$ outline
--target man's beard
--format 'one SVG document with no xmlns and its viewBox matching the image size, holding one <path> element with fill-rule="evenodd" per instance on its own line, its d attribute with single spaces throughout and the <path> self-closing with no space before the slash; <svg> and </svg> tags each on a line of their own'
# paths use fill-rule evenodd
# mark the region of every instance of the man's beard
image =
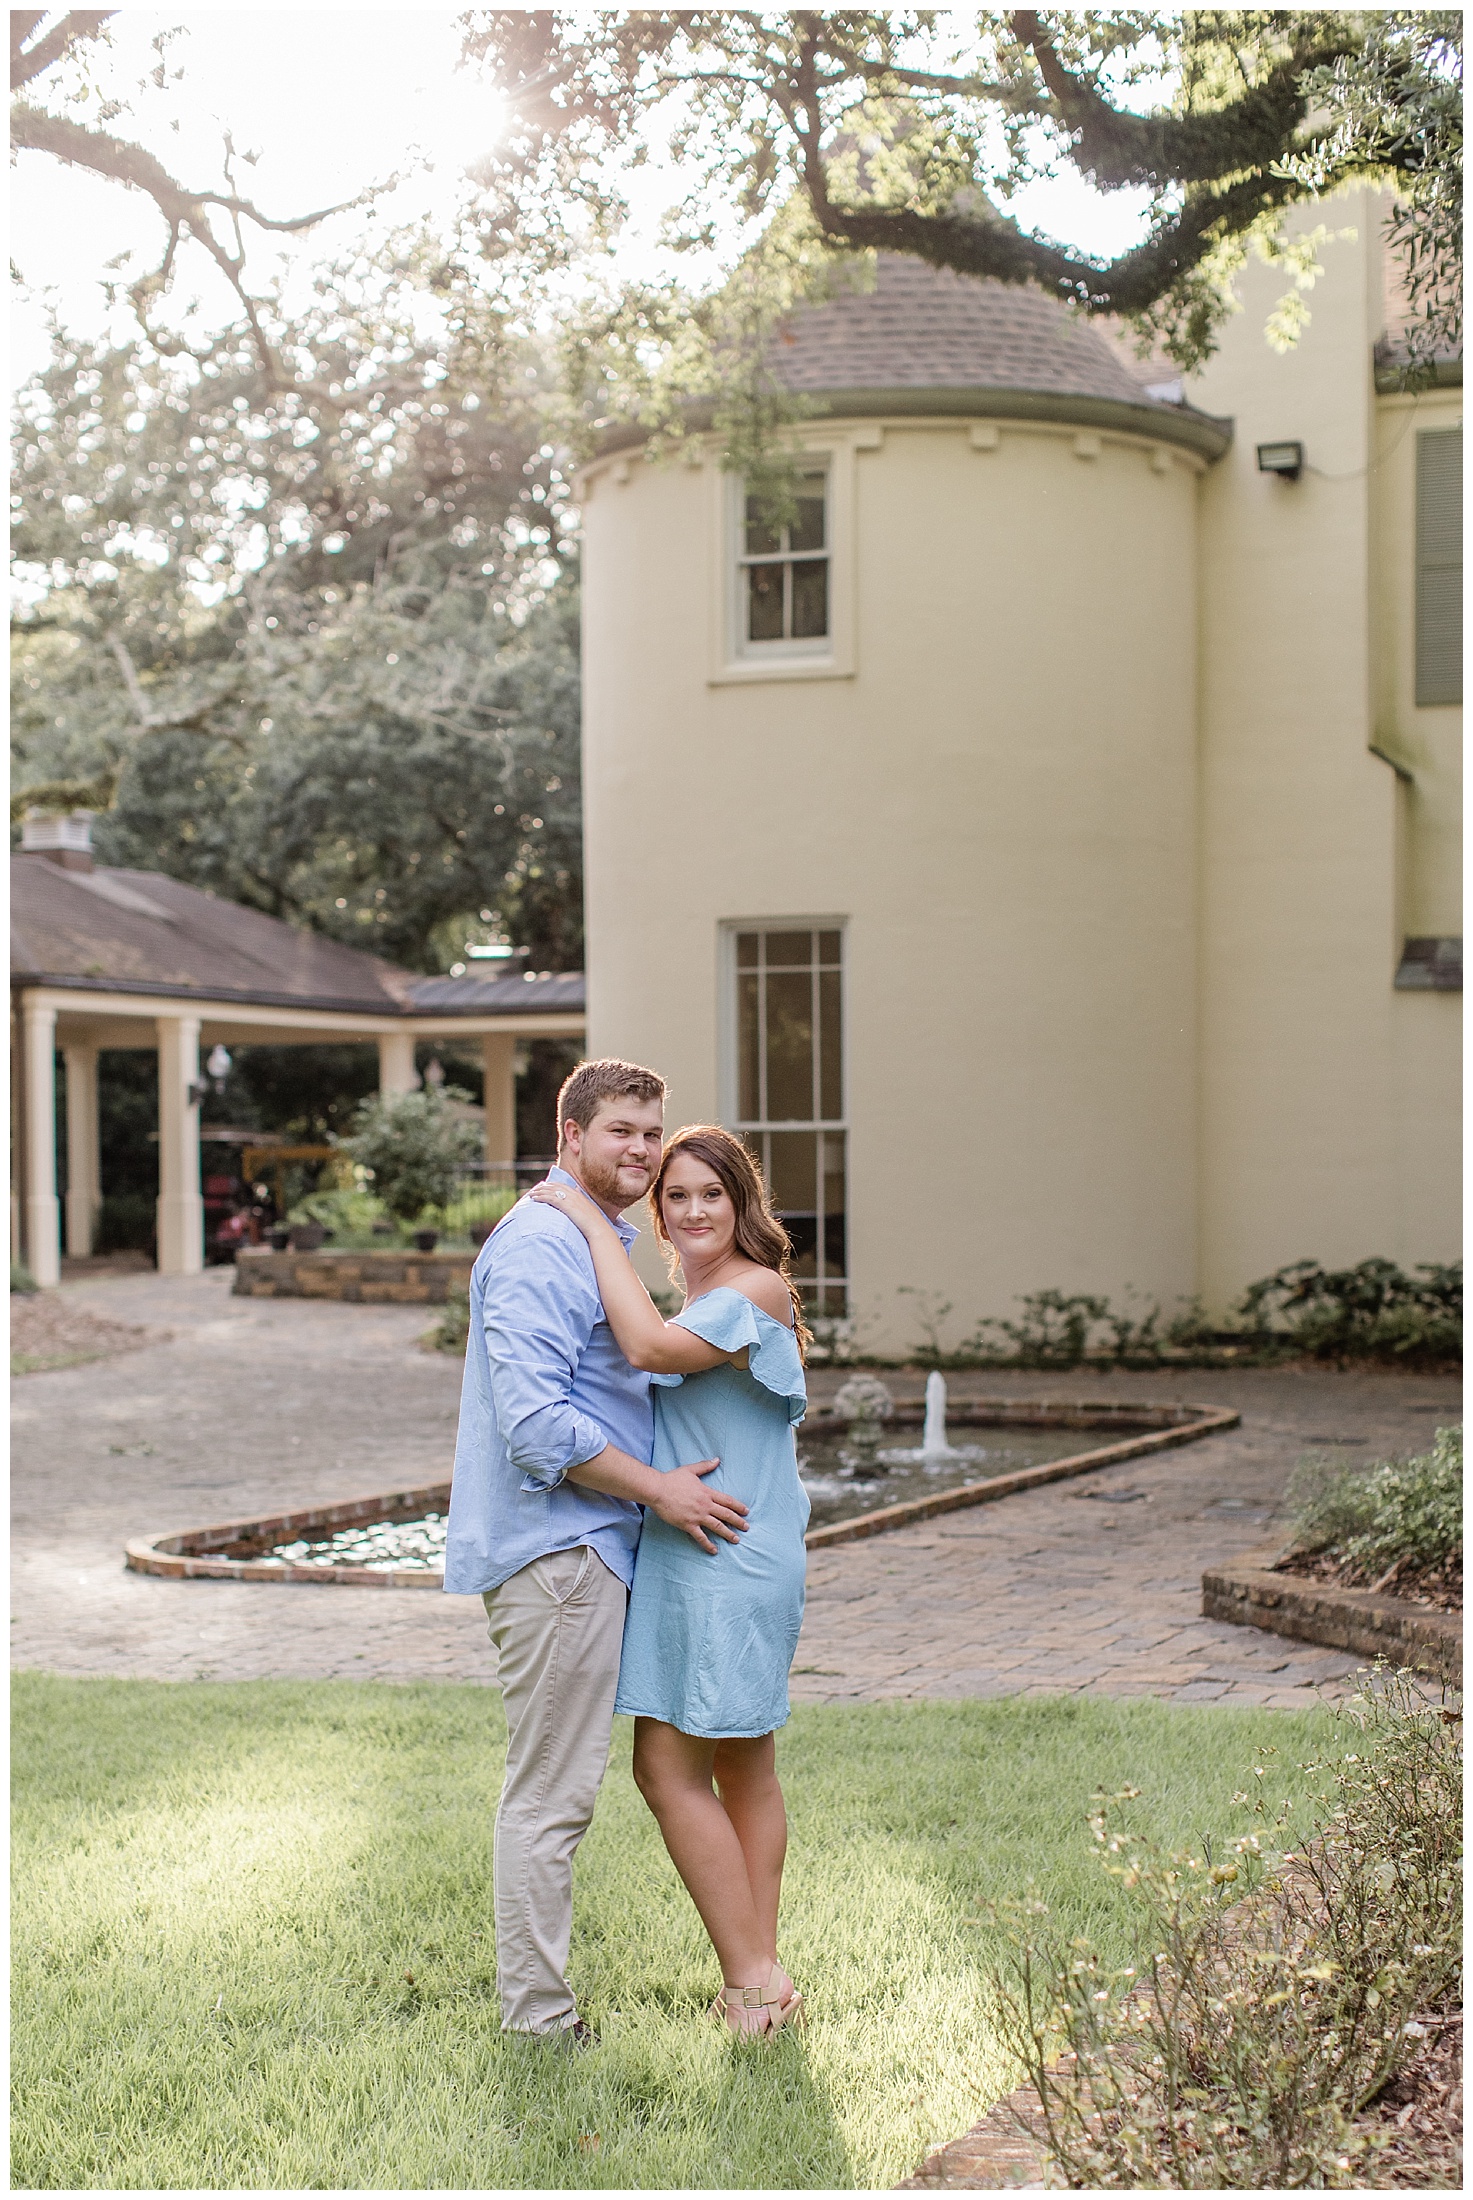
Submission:
<svg viewBox="0 0 1473 2200">
<path fill-rule="evenodd" d="M 634 1190 L 628 1189 L 618 1181 L 622 1173 L 637 1174 L 629 1165 L 599 1164 L 587 1155 L 580 1159 L 579 1175 L 585 1187 L 596 1199 L 621 1210 L 631 1205 L 647 1191 L 650 1183 L 650 1172 L 645 1172 Z"/>
</svg>

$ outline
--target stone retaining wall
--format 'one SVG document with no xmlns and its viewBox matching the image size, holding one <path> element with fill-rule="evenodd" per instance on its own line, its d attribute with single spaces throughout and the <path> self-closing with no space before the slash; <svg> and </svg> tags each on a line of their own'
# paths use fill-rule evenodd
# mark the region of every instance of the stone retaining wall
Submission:
<svg viewBox="0 0 1473 2200">
<path fill-rule="evenodd" d="M 467 1290 L 476 1255 L 472 1250 L 423 1253 L 412 1250 L 339 1251 L 328 1248 L 307 1252 L 249 1247 L 236 1254 L 234 1294 L 244 1296 L 319 1298 L 368 1303 L 443 1304 L 452 1291 Z"/>
<path fill-rule="evenodd" d="M 1462 1682 L 1462 1614 L 1440 1612 L 1388 1595 L 1335 1585 L 1271 1570 L 1283 1546 L 1273 1545 L 1246 1552 L 1230 1564 L 1209 1569 L 1202 1575 L 1202 1610 L 1204 1617 L 1265 1630 L 1373 1658 L 1383 1656 L 1397 1666 L 1421 1665 L 1443 1680 Z"/>
</svg>

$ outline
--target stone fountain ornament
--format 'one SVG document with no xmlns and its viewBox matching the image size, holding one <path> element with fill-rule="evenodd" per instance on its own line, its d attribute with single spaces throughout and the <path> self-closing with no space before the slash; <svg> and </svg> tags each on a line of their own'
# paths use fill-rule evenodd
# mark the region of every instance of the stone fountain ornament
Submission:
<svg viewBox="0 0 1473 2200">
<path fill-rule="evenodd" d="M 849 1378 L 834 1396 L 833 1409 L 848 1425 L 847 1439 L 839 1448 L 840 1470 L 852 1479 L 880 1478 L 886 1472 L 878 1451 L 884 1424 L 891 1418 L 894 1409 L 892 1395 L 884 1382 L 873 1376 L 857 1375 Z"/>
</svg>

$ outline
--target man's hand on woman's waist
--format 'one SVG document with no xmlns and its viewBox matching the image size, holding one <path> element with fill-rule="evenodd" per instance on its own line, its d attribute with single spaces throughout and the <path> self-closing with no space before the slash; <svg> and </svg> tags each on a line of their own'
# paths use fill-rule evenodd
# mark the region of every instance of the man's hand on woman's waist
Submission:
<svg viewBox="0 0 1473 2200">
<path fill-rule="evenodd" d="M 689 1534 L 701 1548 L 714 1555 L 713 1535 L 733 1544 L 748 1525 L 746 1504 L 721 1490 L 710 1487 L 704 1479 L 721 1463 L 715 1458 L 662 1473 L 610 1445 L 593 1458 L 569 1468 L 565 1479 L 645 1506 L 666 1523 Z"/>
</svg>

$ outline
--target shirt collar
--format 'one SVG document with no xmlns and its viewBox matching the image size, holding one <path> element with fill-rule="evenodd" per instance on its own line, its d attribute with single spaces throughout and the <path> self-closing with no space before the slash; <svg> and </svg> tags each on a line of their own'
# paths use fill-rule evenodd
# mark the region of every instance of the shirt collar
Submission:
<svg viewBox="0 0 1473 2200">
<path fill-rule="evenodd" d="M 638 1227 L 628 1222 L 621 1216 L 615 1220 L 614 1225 L 626 1247 L 631 1246 L 639 1234 Z M 576 1186 L 578 1180 L 555 1164 L 547 1171 L 547 1180 Z"/>
</svg>

